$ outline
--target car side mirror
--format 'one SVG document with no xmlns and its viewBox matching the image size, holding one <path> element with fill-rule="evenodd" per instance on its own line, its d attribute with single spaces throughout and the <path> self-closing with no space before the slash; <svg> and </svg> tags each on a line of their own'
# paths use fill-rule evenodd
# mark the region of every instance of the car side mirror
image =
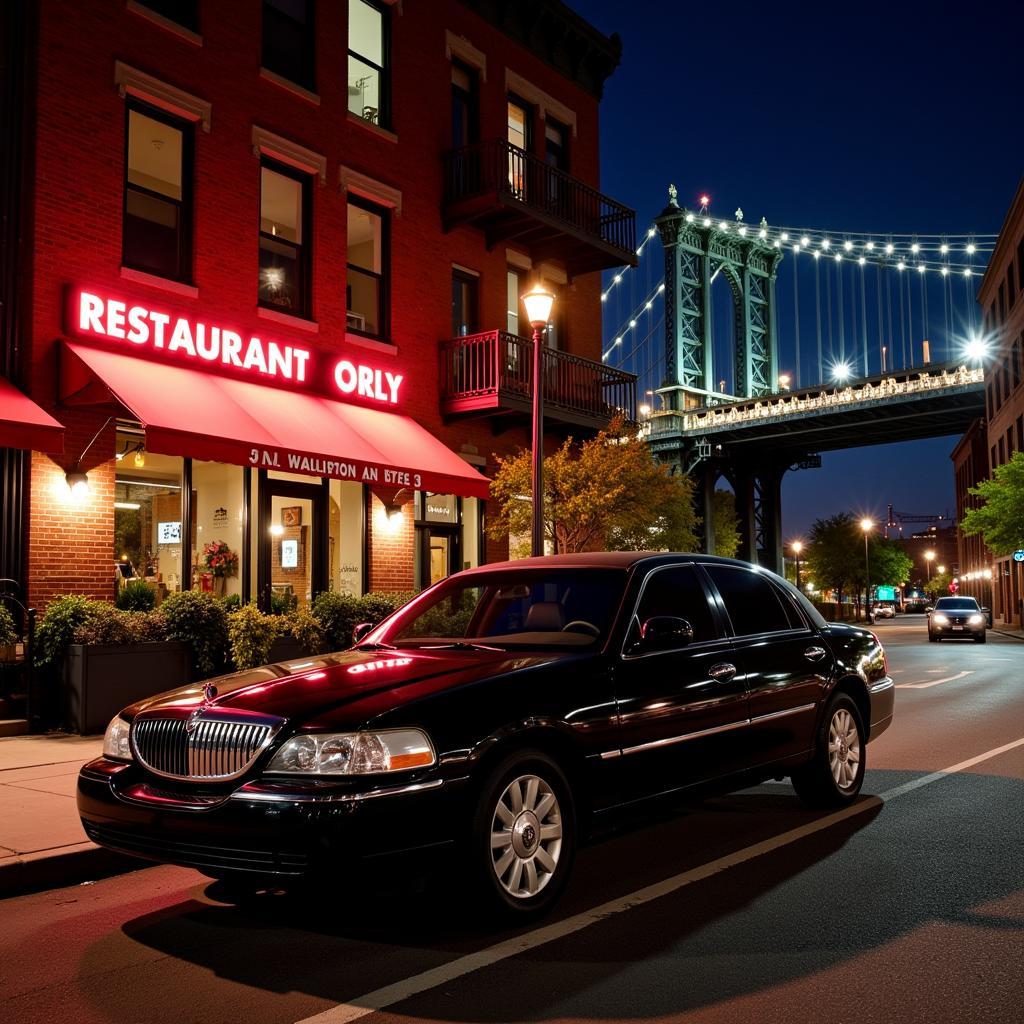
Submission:
<svg viewBox="0 0 1024 1024">
<path fill-rule="evenodd" d="M 639 638 L 633 646 L 632 653 L 644 653 L 678 648 L 693 642 L 694 632 L 691 624 L 683 618 L 672 616 L 655 616 L 648 619 L 641 625 Z"/>
<path fill-rule="evenodd" d="M 983 613 L 987 615 L 991 615 L 991 609 L 987 607 L 983 607 L 979 610 Z"/>
<path fill-rule="evenodd" d="M 353 645 L 358 644 L 374 627 L 374 623 L 364 622 L 356 625 L 353 630 Z"/>
</svg>

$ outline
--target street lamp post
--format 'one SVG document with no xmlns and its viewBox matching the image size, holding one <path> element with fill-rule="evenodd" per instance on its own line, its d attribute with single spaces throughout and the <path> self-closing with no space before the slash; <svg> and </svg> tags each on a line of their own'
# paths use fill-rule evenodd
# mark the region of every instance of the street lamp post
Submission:
<svg viewBox="0 0 1024 1024">
<path fill-rule="evenodd" d="M 859 522 L 864 536 L 865 564 L 866 573 L 865 582 L 865 617 L 868 622 L 871 618 L 870 585 L 869 553 L 868 540 L 870 531 L 874 528 L 874 522 L 869 518 L 864 518 Z"/>
<path fill-rule="evenodd" d="M 800 587 L 800 556 L 802 549 L 802 542 L 798 540 L 791 543 L 792 550 L 794 551 L 796 564 L 795 568 L 796 586 L 799 591 Z"/>
<path fill-rule="evenodd" d="M 542 363 L 543 333 L 549 323 L 555 295 L 543 289 L 539 284 L 523 295 L 523 302 L 526 308 L 528 321 L 533 329 L 533 385 L 532 408 L 532 472 L 533 516 L 531 540 L 531 555 L 544 555 L 543 449 L 543 386 Z"/>
</svg>

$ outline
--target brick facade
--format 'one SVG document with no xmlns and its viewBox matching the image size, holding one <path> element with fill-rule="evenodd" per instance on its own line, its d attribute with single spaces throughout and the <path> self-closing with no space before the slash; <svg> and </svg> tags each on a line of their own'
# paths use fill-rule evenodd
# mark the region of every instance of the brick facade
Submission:
<svg viewBox="0 0 1024 1024">
<path fill-rule="evenodd" d="M 60 486 L 105 415 L 57 403 L 57 375 L 65 289 L 71 285 L 90 286 L 191 317 L 231 323 L 238 330 L 364 361 L 405 374 L 406 386 L 400 409 L 454 450 L 478 451 L 492 473 L 495 453 L 506 454 L 528 443 L 528 426 L 522 416 L 495 430 L 487 417 L 445 423 L 438 401 L 438 343 L 451 335 L 451 277 L 454 264 L 479 274 L 479 324 L 483 330 L 506 328 L 507 246 L 487 247 L 481 230 L 442 226 L 442 154 L 450 143 L 451 54 L 468 46 L 487 63 L 480 73 L 479 132 L 481 139 L 505 137 L 509 81 L 524 82 L 574 115 L 570 174 L 592 186 L 598 186 L 598 88 L 558 71 L 464 3 L 453 0 L 408 0 L 390 5 L 393 123 L 387 132 L 347 112 L 347 2 L 317 2 L 316 95 L 306 96 L 261 74 L 260 5 L 252 0 L 202 0 L 198 37 L 192 38 L 148 15 L 144 4 L 118 0 L 39 0 L 36 39 L 34 183 L 31 198 L 31 309 L 24 383 L 32 398 L 68 427 L 64 459 L 32 456 L 26 574 L 32 602 L 41 607 L 60 592 L 111 596 L 115 430 L 108 424 L 82 461 L 93 489 L 87 502 L 71 505 Z M 122 271 L 126 103 L 114 81 L 117 61 L 210 104 L 209 131 L 194 125 L 193 295 Z M 260 160 L 253 150 L 254 126 L 322 155 L 326 180 L 312 180 L 312 330 L 268 321 L 257 313 Z M 401 206 L 391 218 L 391 346 L 346 334 L 346 168 L 401 194 Z M 571 278 L 561 290 L 559 344 L 565 351 L 601 360 L 599 274 Z M 411 589 L 414 531 L 411 505 L 399 533 L 385 538 L 375 520 L 376 499 L 368 512 L 369 584 L 374 589 Z M 539 113 L 532 148 L 544 154 L 544 123 Z M 507 546 L 488 540 L 487 559 L 504 557 Z M 556 262 L 545 273 L 565 277 Z"/>
</svg>

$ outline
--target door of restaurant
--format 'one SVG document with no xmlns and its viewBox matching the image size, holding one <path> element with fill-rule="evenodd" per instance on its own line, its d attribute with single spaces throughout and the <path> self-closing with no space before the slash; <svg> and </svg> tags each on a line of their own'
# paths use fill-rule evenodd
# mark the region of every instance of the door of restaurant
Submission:
<svg viewBox="0 0 1024 1024">
<path fill-rule="evenodd" d="M 259 606 L 263 611 L 296 609 L 307 610 L 316 594 L 328 589 L 328 505 L 329 483 L 326 478 L 319 484 L 269 478 L 262 470 L 259 481 L 257 593 Z"/>
</svg>

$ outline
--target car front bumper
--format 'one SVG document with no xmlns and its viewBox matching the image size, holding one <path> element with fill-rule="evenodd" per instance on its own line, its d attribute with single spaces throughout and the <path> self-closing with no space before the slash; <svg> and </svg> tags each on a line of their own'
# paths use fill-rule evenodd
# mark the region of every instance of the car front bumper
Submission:
<svg viewBox="0 0 1024 1024">
<path fill-rule="evenodd" d="M 959 627 L 952 624 L 942 625 L 929 623 L 929 631 L 932 636 L 946 638 L 974 638 L 986 635 L 986 627 L 984 623 L 977 626 L 965 624 Z"/>
<path fill-rule="evenodd" d="M 79 813 L 87 835 L 99 845 L 147 859 L 197 868 L 211 874 L 245 873 L 282 879 L 296 879 L 359 863 L 405 853 L 415 854 L 452 844 L 458 837 L 468 779 L 430 778 L 356 788 L 261 779 L 226 791 L 189 791 L 187 784 L 148 780 L 137 766 L 100 758 L 85 765 L 79 775 L 77 797 Z"/>
</svg>

